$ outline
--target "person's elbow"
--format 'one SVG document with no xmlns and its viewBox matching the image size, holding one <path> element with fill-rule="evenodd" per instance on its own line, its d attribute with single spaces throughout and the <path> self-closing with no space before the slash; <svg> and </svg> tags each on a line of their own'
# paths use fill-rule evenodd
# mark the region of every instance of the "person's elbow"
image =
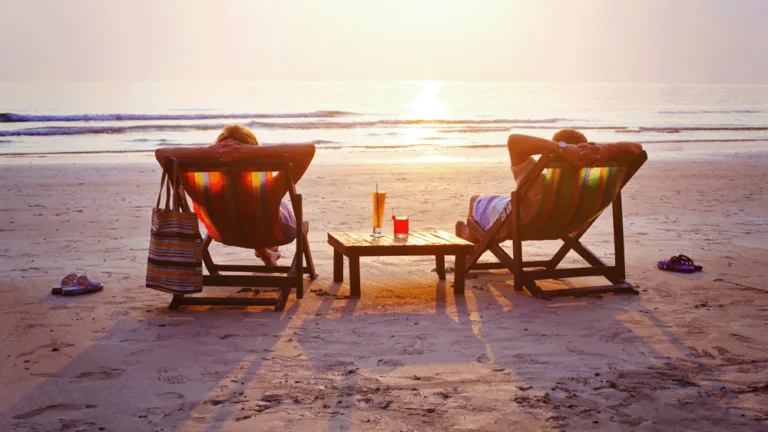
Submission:
<svg viewBox="0 0 768 432">
<path fill-rule="evenodd" d="M 155 157 L 158 162 L 162 165 L 164 159 L 167 154 L 165 150 L 166 149 L 160 148 L 155 150 Z"/>
<path fill-rule="evenodd" d="M 308 162 L 312 161 L 315 155 L 316 151 L 316 146 L 313 144 L 305 144 L 301 149 L 300 153 L 302 157 L 302 159 L 304 159 Z"/>
<path fill-rule="evenodd" d="M 314 155 L 316 150 L 316 145 L 311 143 L 308 143 L 303 145 L 303 151 L 307 153 L 308 154 Z"/>
<path fill-rule="evenodd" d="M 521 134 L 510 134 L 508 137 L 507 143 L 508 147 L 512 148 L 517 146 L 524 141 L 524 140 L 526 136 Z"/>
</svg>

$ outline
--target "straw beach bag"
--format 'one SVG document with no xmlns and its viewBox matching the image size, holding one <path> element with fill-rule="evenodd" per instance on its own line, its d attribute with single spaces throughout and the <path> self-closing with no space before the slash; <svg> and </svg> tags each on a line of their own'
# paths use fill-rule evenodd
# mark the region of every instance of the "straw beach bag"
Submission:
<svg viewBox="0 0 768 432">
<path fill-rule="evenodd" d="M 170 162 L 166 160 L 156 205 L 152 212 L 152 222 L 146 280 L 146 287 L 175 294 L 187 294 L 201 292 L 203 284 L 202 267 L 202 239 L 200 234 L 197 215 L 189 209 L 184 192 L 180 187 L 177 165 L 176 161 Z M 159 207 L 164 188 L 166 191 L 165 208 Z"/>
</svg>

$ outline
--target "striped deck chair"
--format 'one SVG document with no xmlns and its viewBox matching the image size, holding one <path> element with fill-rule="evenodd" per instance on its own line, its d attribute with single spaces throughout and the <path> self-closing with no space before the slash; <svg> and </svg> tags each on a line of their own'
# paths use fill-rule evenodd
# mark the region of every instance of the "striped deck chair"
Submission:
<svg viewBox="0 0 768 432">
<path fill-rule="evenodd" d="M 279 298 L 249 297 L 204 297 L 175 295 L 169 308 L 173 309 L 181 305 L 274 305 L 276 310 L 282 310 L 292 289 L 296 289 L 297 298 L 303 298 L 303 274 L 308 273 L 311 279 L 315 279 L 316 275 L 310 251 L 303 217 L 302 196 L 297 193 L 290 172 L 290 164 L 287 154 L 279 159 L 267 159 L 263 158 L 225 162 L 211 162 L 189 159 L 166 158 L 165 168 L 177 166 L 182 187 L 193 202 L 194 210 L 208 232 L 202 242 L 202 254 L 203 262 L 209 274 L 203 276 L 203 286 L 262 287 L 281 287 Z M 225 245 L 251 249 L 284 245 L 295 242 L 296 251 L 291 266 L 242 265 L 215 264 L 208 248 L 214 240 Z M 296 222 L 297 232 L 295 240 L 287 238 L 279 228 L 279 209 L 273 204 L 283 198 L 275 196 L 275 187 L 279 178 L 285 181 Z M 221 272 L 248 273 L 262 273 L 261 275 L 223 274 Z M 276 173 L 284 173 L 277 178 Z"/>
<path fill-rule="evenodd" d="M 601 166 L 586 168 L 575 167 L 560 157 L 547 154 L 542 155 L 528 176 L 523 179 L 511 196 L 511 200 L 487 231 L 483 230 L 475 220 L 469 220 L 468 228 L 480 240 L 466 262 L 467 271 L 475 270 L 508 268 L 514 276 L 514 286 L 517 291 L 526 288 L 536 297 L 543 298 L 613 292 L 638 293 L 626 280 L 621 195 L 621 190 L 647 159 L 647 152 L 643 151 L 630 162 L 609 161 Z M 580 239 L 609 205 L 612 205 L 615 258 L 614 266 L 608 265 L 581 243 Z M 543 290 L 536 284 L 536 280 L 588 276 L 602 276 L 609 280 L 610 285 L 548 290 Z M 523 225 L 520 221 L 520 200 L 545 168 L 546 169 L 544 190 L 539 207 L 533 217 Z M 559 240 L 565 242 L 550 260 L 523 261 L 522 242 L 529 240 Z M 556 268 L 570 251 L 576 251 L 590 266 L 577 268 Z M 477 262 L 487 250 L 494 254 L 500 262 Z M 513 240 L 513 257 L 509 256 L 499 245 L 506 240 Z M 507 223 L 512 225 L 508 239 L 498 237 Z M 526 270 L 533 267 L 540 269 Z"/>
</svg>

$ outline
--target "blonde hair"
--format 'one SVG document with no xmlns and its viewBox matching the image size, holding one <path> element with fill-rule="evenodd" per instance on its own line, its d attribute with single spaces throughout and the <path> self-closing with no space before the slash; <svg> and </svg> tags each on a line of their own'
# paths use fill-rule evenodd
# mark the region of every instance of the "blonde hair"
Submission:
<svg viewBox="0 0 768 432">
<path fill-rule="evenodd" d="M 567 144 L 572 144 L 572 145 L 589 142 L 588 141 L 585 135 L 577 130 L 569 128 L 565 128 L 560 130 L 553 135 L 552 141 L 559 142 L 564 142 Z"/>
<path fill-rule="evenodd" d="M 256 137 L 247 127 L 233 124 L 225 127 L 216 140 L 216 144 L 228 140 L 233 140 L 243 144 L 246 144 L 256 146 L 260 146 Z"/>
</svg>

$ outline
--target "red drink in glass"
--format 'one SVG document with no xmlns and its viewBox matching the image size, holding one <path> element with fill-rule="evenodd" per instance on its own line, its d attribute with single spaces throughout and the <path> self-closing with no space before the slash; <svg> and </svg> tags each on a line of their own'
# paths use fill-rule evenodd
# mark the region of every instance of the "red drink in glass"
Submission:
<svg viewBox="0 0 768 432">
<path fill-rule="evenodd" d="M 394 224 L 394 234 L 396 238 L 400 238 L 407 237 L 409 232 L 409 223 L 408 216 L 392 216 Z"/>
</svg>

